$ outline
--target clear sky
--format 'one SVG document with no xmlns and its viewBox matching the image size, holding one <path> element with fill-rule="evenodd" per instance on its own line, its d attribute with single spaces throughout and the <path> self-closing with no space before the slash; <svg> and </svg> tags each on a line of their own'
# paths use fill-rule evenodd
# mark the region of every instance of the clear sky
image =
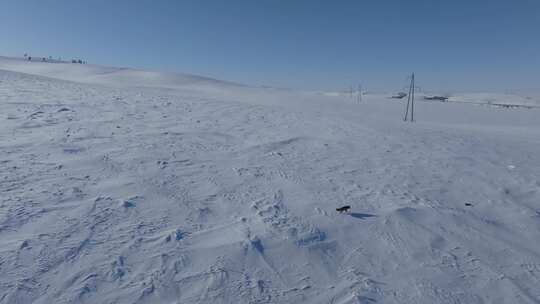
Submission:
<svg viewBox="0 0 540 304">
<path fill-rule="evenodd" d="M 97 64 L 191 73 L 250 84 L 313 89 L 341 88 L 361 82 L 368 88 L 399 88 L 404 85 L 407 73 L 416 72 L 418 84 L 427 89 L 462 90 L 540 88 L 540 0 L 385 0 L 357 1 L 305 0 L 14 0 L 0 0 L 0 55 L 21 55 L 26 52 L 35 56 L 78 57 Z"/>
</svg>

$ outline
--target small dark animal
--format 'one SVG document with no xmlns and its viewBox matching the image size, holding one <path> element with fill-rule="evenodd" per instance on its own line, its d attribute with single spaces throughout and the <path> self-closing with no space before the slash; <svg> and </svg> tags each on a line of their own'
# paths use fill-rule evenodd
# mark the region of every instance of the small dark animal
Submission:
<svg viewBox="0 0 540 304">
<path fill-rule="evenodd" d="M 347 212 L 349 212 L 351 207 L 348 205 L 338 208 L 336 208 L 336 211 L 340 213 Z"/>
</svg>

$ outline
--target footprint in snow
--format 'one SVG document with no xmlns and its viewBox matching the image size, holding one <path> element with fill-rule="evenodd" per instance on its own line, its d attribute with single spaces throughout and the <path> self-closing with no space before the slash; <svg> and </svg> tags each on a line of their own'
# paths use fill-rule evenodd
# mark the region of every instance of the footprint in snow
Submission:
<svg viewBox="0 0 540 304">
<path fill-rule="evenodd" d="M 128 209 L 126 208 L 131 208 L 136 207 L 136 201 L 142 198 L 141 196 L 134 196 L 126 199 L 121 199 L 119 203 L 119 206 Z"/>
</svg>

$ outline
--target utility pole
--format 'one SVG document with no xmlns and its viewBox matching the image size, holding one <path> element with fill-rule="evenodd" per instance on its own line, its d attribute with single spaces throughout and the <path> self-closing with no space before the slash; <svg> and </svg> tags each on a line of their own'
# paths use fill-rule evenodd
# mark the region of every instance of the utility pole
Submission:
<svg viewBox="0 0 540 304">
<path fill-rule="evenodd" d="M 409 111 L 409 107 L 410 109 L 411 116 L 410 121 L 413 122 L 414 120 L 414 98 L 415 84 L 415 80 L 414 73 L 412 73 L 410 86 L 409 89 L 408 99 L 404 119 L 404 121 L 407 121 Z"/>
<path fill-rule="evenodd" d="M 358 103 L 362 102 L 362 87 L 360 83 L 358 86 L 357 97 L 357 101 Z"/>
</svg>

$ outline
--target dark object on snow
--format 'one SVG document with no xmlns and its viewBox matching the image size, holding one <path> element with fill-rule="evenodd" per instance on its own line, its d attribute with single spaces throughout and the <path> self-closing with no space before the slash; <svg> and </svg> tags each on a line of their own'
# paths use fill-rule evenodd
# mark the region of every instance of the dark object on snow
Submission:
<svg viewBox="0 0 540 304">
<path fill-rule="evenodd" d="M 465 203 L 465 206 L 472 206 L 472 204 L 470 203 Z"/>
<path fill-rule="evenodd" d="M 424 99 L 427 100 L 439 100 L 444 102 L 448 100 L 448 97 L 442 96 L 424 96 Z"/>
<path fill-rule="evenodd" d="M 395 95 L 391 96 L 391 98 L 400 99 L 405 98 L 403 97 L 407 96 L 407 94 L 403 92 L 400 92 Z"/>
<path fill-rule="evenodd" d="M 336 208 L 336 211 L 340 213 L 345 212 L 351 211 L 350 210 L 351 207 L 348 205 L 344 206 L 343 206 L 339 208 Z"/>
</svg>

